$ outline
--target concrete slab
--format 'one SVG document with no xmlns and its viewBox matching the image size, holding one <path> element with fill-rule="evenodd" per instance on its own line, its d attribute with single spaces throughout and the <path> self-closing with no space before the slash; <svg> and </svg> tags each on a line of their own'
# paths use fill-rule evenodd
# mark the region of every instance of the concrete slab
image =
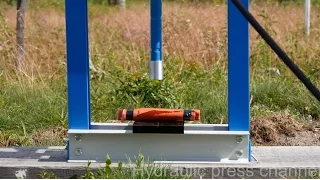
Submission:
<svg viewBox="0 0 320 180">
<path fill-rule="evenodd" d="M 191 173 L 192 172 L 195 178 L 266 178 L 304 177 L 306 177 L 316 172 L 320 172 L 320 146 L 273 146 L 269 147 L 252 147 L 253 162 L 248 164 L 204 164 L 176 163 L 170 164 L 171 167 L 180 170 Z M 19 177 L 30 178 L 39 178 L 39 173 L 45 171 L 54 173 L 61 178 L 68 178 L 76 174 L 82 174 L 88 163 L 66 163 L 67 152 L 64 147 L 12 147 L 10 148 L 0 148 L 0 178 L 15 178 Z M 103 167 L 105 164 L 94 163 L 89 167 L 96 169 Z"/>
</svg>

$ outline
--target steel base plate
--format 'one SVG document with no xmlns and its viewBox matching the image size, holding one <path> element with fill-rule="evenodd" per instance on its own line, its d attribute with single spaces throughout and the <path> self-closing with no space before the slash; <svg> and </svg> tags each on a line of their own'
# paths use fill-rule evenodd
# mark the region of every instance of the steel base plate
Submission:
<svg viewBox="0 0 320 180">
<path fill-rule="evenodd" d="M 128 123 L 93 123 L 90 130 L 82 130 L 72 129 L 68 131 L 69 141 L 68 151 L 69 162 L 104 162 L 108 154 L 113 162 L 127 162 L 129 159 L 134 162 L 140 153 L 151 162 L 173 162 L 195 163 L 199 162 L 206 163 L 249 163 L 249 131 L 228 131 L 227 125 L 205 124 L 185 124 L 184 134 L 140 134 L 132 133 L 132 124 Z"/>
</svg>

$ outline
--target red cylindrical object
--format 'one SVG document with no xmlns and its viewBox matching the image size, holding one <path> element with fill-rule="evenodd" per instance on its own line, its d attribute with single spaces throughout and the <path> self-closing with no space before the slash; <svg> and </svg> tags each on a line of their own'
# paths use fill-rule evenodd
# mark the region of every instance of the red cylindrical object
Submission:
<svg viewBox="0 0 320 180">
<path fill-rule="evenodd" d="M 119 109 L 117 113 L 117 120 L 122 120 L 147 121 L 195 121 L 200 120 L 200 110 L 196 109 L 195 110 L 177 109 L 173 109 L 153 108 L 139 108 L 130 110 L 126 109 Z"/>
</svg>

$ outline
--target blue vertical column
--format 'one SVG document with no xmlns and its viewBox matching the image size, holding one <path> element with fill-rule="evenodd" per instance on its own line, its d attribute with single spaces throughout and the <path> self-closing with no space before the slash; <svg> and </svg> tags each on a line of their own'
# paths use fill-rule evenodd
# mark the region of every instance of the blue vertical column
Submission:
<svg viewBox="0 0 320 180">
<path fill-rule="evenodd" d="M 249 24 L 248 22 L 232 2 L 231 0 L 228 0 L 228 118 L 229 130 L 236 131 L 250 131 L 250 72 L 249 56 L 250 52 L 249 47 Z M 249 9 L 249 0 L 241 0 L 245 7 Z"/>
<path fill-rule="evenodd" d="M 162 80 L 163 78 L 163 71 L 162 50 L 162 0 L 150 0 L 150 12 L 151 16 L 150 21 L 150 28 L 151 40 L 150 44 L 151 48 L 150 71 L 150 78 L 156 80 Z"/>
<path fill-rule="evenodd" d="M 65 0 L 66 26 L 67 58 L 67 78 L 68 88 L 67 92 L 68 96 L 68 117 L 69 129 L 90 129 L 90 98 L 89 69 L 88 34 L 88 27 L 87 0 Z"/>
</svg>

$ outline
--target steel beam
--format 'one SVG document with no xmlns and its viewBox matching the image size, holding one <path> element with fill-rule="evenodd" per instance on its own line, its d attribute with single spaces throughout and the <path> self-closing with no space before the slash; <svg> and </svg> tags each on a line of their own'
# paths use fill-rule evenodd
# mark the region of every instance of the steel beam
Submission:
<svg viewBox="0 0 320 180">
<path fill-rule="evenodd" d="M 248 163 L 248 154 L 249 131 L 233 131 L 219 130 L 222 126 L 213 124 L 206 126 L 192 125 L 188 125 L 183 134 L 138 134 L 132 133 L 132 124 L 128 123 L 121 123 L 121 125 L 112 123 L 106 123 L 102 124 L 96 123 L 90 130 L 76 129 L 72 129 L 68 131 L 70 144 L 69 147 L 69 162 L 104 162 L 107 154 L 109 155 L 114 162 L 125 161 L 129 159 L 134 160 L 141 152 L 146 158 L 150 158 L 150 161 L 171 162 L 190 162 L 194 163 L 198 162 L 219 163 Z"/>
<path fill-rule="evenodd" d="M 249 45 L 249 24 L 248 22 L 237 8 L 232 2 L 231 0 L 228 0 L 228 118 L 229 130 L 242 131 L 248 131 L 250 128 L 250 82 Z M 248 9 L 249 5 L 249 0 L 240 0 Z"/>
<path fill-rule="evenodd" d="M 230 131 L 250 131 L 250 52 L 249 27 L 249 23 L 237 8 L 232 2 L 231 0 L 228 0 L 228 125 Z M 249 8 L 249 0 L 240 0 L 248 10 Z M 248 145 L 250 150 L 251 146 L 249 141 Z M 251 152 L 249 151 L 249 157 L 251 157 Z"/>
<path fill-rule="evenodd" d="M 90 129 L 90 98 L 89 65 L 88 32 L 87 0 L 65 0 L 66 24 L 67 64 L 67 78 L 68 84 L 67 88 L 68 100 L 68 121 L 69 129 Z"/>
</svg>

